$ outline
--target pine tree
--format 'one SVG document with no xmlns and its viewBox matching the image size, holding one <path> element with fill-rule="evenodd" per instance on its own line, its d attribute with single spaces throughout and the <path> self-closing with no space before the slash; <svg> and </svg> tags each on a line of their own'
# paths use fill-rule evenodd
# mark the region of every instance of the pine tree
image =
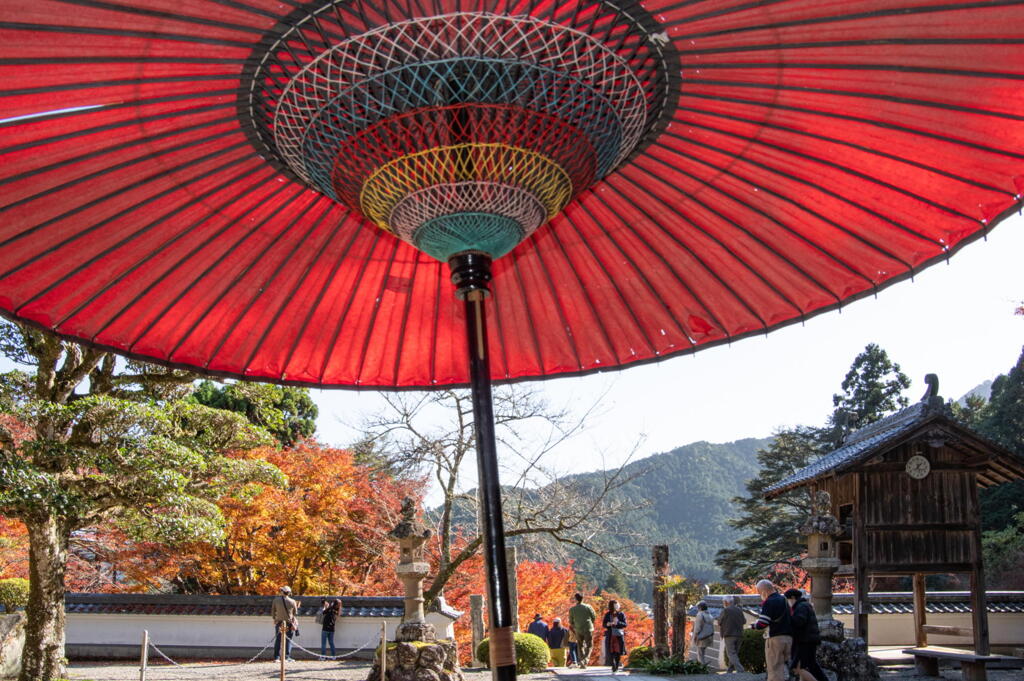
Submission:
<svg viewBox="0 0 1024 681">
<path fill-rule="evenodd" d="M 993 381 L 989 402 L 977 411 L 976 420 L 972 425 L 982 434 L 1012 451 L 1024 455 L 1024 350 L 1009 374 L 999 376 Z M 985 490 L 981 496 L 982 530 L 1001 531 L 1016 524 L 1015 516 L 1024 511 L 1024 481 L 1015 481 Z"/>
<path fill-rule="evenodd" d="M 795 560 L 804 549 L 798 529 L 811 510 L 806 489 L 789 492 L 769 501 L 763 498 L 764 490 L 841 445 L 843 437 L 852 430 L 867 425 L 908 404 L 902 392 L 910 386 L 910 380 L 879 346 L 870 343 L 854 360 L 841 385 L 841 392 L 833 396 L 834 413 L 823 428 L 799 427 L 778 432 L 770 446 L 758 452 L 761 473 L 747 484 L 747 496 L 734 498 L 741 515 L 730 523 L 745 534 L 736 548 L 719 550 L 715 561 L 727 578 L 751 581 L 772 571 L 774 566 Z"/>
</svg>

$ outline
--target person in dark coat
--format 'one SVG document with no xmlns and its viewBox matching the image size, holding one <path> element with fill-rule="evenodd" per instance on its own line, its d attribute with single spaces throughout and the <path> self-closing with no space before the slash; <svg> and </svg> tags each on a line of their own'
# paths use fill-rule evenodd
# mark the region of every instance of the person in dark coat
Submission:
<svg viewBox="0 0 1024 681">
<path fill-rule="evenodd" d="M 757 630 L 767 630 L 768 635 L 765 639 L 765 654 L 767 681 L 788 681 L 790 671 L 787 667 L 792 655 L 792 632 L 791 611 L 784 596 L 778 593 L 774 585 L 768 580 L 761 580 L 754 586 L 763 600 L 759 617 L 750 627 Z"/>
<path fill-rule="evenodd" d="M 816 615 L 811 604 L 799 589 L 788 589 L 784 595 L 791 608 L 791 618 L 793 634 L 792 667 L 802 681 L 828 681 L 827 677 L 818 664 L 816 658 L 816 651 L 820 643 L 820 635 Z"/>
<path fill-rule="evenodd" d="M 324 601 L 324 605 L 318 618 L 322 626 L 321 635 L 321 658 L 326 657 L 326 648 L 329 644 L 332 658 L 336 656 L 334 636 L 336 630 L 337 622 L 341 612 L 341 601 L 336 599 L 330 602 Z"/>
<path fill-rule="evenodd" d="M 546 642 L 549 630 L 548 626 L 539 613 L 536 613 L 526 632 L 537 636 Z"/>
<path fill-rule="evenodd" d="M 566 666 L 566 651 L 569 635 L 569 630 L 563 627 L 560 618 L 555 617 L 547 636 L 547 642 L 551 656 L 552 666 L 557 667 L 562 667 Z"/>
<path fill-rule="evenodd" d="M 615 599 L 608 602 L 608 609 L 604 615 L 602 623 L 604 630 L 604 644 L 607 658 L 614 674 L 617 671 L 621 663 L 621 658 L 626 652 L 624 630 L 627 625 L 625 614 L 619 610 L 619 603 Z"/>
</svg>

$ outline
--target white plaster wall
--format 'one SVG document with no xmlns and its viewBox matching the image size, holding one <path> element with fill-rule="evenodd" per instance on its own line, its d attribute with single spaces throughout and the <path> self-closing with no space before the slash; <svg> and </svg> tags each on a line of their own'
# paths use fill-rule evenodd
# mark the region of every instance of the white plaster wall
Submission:
<svg viewBox="0 0 1024 681">
<path fill-rule="evenodd" d="M 869 646 L 915 646 L 915 635 L 913 615 L 909 614 L 874 614 L 869 616 Z M 1024 614 L 1016 613 L 988 613 L 988 619 L 991 645 L 1014 647 L 1024 645 Z M 971 613 L 929 613 L 925 623 L 931 625 L 954 626 L 965 628 L 974 628 Z M 928 634 L 928 643 L 932 645 L 971 645 L 972 639 L 968 637 L 962 637 Z M 849 629 L 853 628 L 853 615 L 842 615 L 836 618 L 843 622 L 845 627 Z"/>
<path fill-rule="evenodd" d="M 143 630 L 148 630 L 151 641 L 158 646 L 188 646 L 261 648 L 272 640 L 274 635 L 273 624 L 270 616 L 168 615 L 92 614 L 71 613 L 67 615 L 66 642 L 71 645 L 139 645 Z M 387 623 L 387 636 L 392 637 L 395 628 L 400 622 L 400 618 L 364 617 L 341 617 L 335 635 L 335 646 L 339 649 L 354 649 L 378 638 L 382 621 Z M 305 648 L 319 651 L 320 629 L 313 616 L 299 618 L 300 636 L 294 640 Z M 452 620 L 438 613 L 429 613 L 426 618 L 437 630 L 439 637 L 452 637 L 454 633 Z"/>
</svg>

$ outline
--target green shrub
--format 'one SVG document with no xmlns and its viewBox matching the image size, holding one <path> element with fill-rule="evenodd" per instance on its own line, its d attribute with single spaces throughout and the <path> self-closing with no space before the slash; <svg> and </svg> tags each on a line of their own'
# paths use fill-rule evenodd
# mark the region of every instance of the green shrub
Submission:
<svg viewBox="0 0 1024 681">
<path fill-rule="evenodd" d="M 550 661 L 550 652 L 546 642 L 538 636 L 529 633 L 515 632 L 514 637 L 514 643 L 517 673 L 524 674 L 546 669 Z M 489 638 L 484 638 L 477 647 L 477 659 L 489 665 Z"/>
<path fill-rule="evenodd" d="M 747 671 L 753 673 L 762 673 L 766 671 L 766 666 L 764 650 L 764 643 L 763 632 L 759 630 L 746 629 L 743 633 L 738 650 L 740 662 Z"/>
<path fill-rule="evenodd" d="M 696 660 L 684 660 L 678 656 L 673 656 L 666 659 L 658 661 L 652 660 L 642 668 L 648 673 L 658 675 L 684 675 L 707 674 L 711 673 L 709 666 Z"/>
<path fill-rule="evenodd" d="M 29 580 L 20 578 L 12 578 L 0 580 L 0 605 L 2 605 L 7 613 L 13 613 L 17 608 L 27 605 L 29 594 Z"/>
<path fill-rule="evenodd" d="M 631 667 L 645 667 L 653 661 L 653 650 L 651 646 L 641 645 L 631 649 L 628 654 L 628 665 Z"/>
</svg>

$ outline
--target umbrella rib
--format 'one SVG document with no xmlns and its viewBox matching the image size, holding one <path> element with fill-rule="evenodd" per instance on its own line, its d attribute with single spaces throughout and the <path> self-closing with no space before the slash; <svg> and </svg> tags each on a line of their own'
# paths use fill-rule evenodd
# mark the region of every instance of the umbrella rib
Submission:
<svg viewBox="0 0 1024 681">
<path fill-rule="evenodd" d="M 385 293 L 391 270 L 394 265 L 401 241 L 393 236 L 391 251 L 387 259 L 387 264 L 383 271 L 374 304 L 363 340 L 363 346 L 359 354 L 359 364 L 355 375 L 357 384 L 362 382 L 362 377 L 366 359 L 367 353 L 381 306 L 381 302 Z M 399 338 L 398 343 L 397 354 L 401 354 L 403 339 Z M 333 356 L 333 351 L 328 357 Z"/>
<path fill-rule="evenodd" d="M 523 282 L 522 275 L 518 267 L 518 258 L 511 258 L 511 269 L 520 292 L 520 297 L 523 302 L 522 308 L 527 319 L 527 324 L 529 331 L 529 336 L 541 374 L 546 375 L 547 373 L 543 354 L 532 315 L 526 288 Z"/>
<path fill-rule="evenodd" d="M 788 70 L 814 69 L 844 71 L 867 71 L 890 72 L 926 75 L 945 75 L 962 77 L 1017 81 L 1024 80 L 1024 74 L 1004 72 L 900 65 L 896 64 L 864 64 L 788 61 L 784 62 L 701 62 L 690 67 L 698 70 L 711 69 L 721 70 L 740 69 L 761 69 Z"/>
<path fill-rule="evenodd" d="M 619 362 L 619 358 L 616 352 L 611 336 L 595 303 L 591 296 L 588 288 L 583 281 L 575 264 L 569 256 L 564 244 L 559 236 L 559 229 L 552 225 L 549 231 L 550 238 L 554 240 L 565 262 L 569 266 L 565 268 L 576 280 L 593 318 L 596 322 L 603 338 L 608 352 Z M 567 214 L 562 214 L 562 222 L 568 221 Z M 651 347 L 652 352 L 657 353 L 656 348 Z M 538 249 L 538 256 L 543 253 Z M 550 276 L 548 277 L 550 283 Z"/>
<path fill-rule="evenodd" d="M 740 116 L 679 105 L 675 110 L 727 120 L 755 125 L 834 144 L 850 148 L 884 158 L 897 161 L 966 184 L 982 189 L 1008 195 L 1012 197 L 1014 193 L 993 185 L 956 174 L 946 170 L 908 159 L 904 157 L 841 139 L 768 122 L 757 121 Z"/>
<path fill-rule="evenodd" d="M 621 172 L 622 179 L 635 187 L 637 191 L 645 194 L 716 244 L 729 256 L 772 291 L 783 301 L 791 307 L 801 316 L 806 313 L 803 309 L 780 290 L 745 259 L 721 240 L 701 227 L 697 222 L 684 215 L 675 208 L 637 183 L 635 179 Z M 725 277 L 720 276 L 712 267 L 701 260 L 707 270 L 757 317 L 766 329 L 769 325 L 754 308 L 752 304 L 748 304 L 726 281 Z M 696 253 L 675 233 L 662 228 L 666 236 L 678 244 L 696 258 Z M 794 266 L 797 271 L 803 273 L 814 285 L 818 283 L 799 268 Z M 724 219 L 717 211 L 702 204 L 712 213 Z M 826 288 L 821 287 L 828 295 L 836 296 Z M 646 171 L 642 171 L 656 180 L 654 176 Z M 744 228 L 739 229 L 752 237 Z M 690 196 L 691 200 L 698 201 L 696 197 Z M 775 253 L 774 249 L 768 249 Z"/>
<path fill-rule="evenodd" d="M 197 220 L 173 237 L 163 242 L 144 257 L 109 281 L 53 325 L 59 328 L 91 304 L 98 298 L 136 270 L 161 253 L 208 218 L 204 217 Z M 147 225 L 137 230 L 75 268 L 60 278 L 50 287 L 33 298 L 45 295 L 49 289 L 62 284 L 73 276 L 89 267 L 111 253 L 151 230 L 154 226 L 172 218 L 172 213 L 152 221 Z M 218 185 L 194 197 L 191 201 L 175 208 L 175 212 L 180 214 L 182 210 L 201 203 L 226 187 L 263 169 L 255 164 L 252 168 L 236 176 L 229 177 Z M 214 213 L 221 211 L 233 201 L 234 197 L 212 208 Z M 206 175 L 211 176 L 235 163 L 231 162 L 212 170 Z M 124 312 L 126 308 L 121 308 L 115 316 Z M 131 306 L 136 301 L 132 301 L 127 307 Z"/>
<path fill-rule="evenodd" d="M 399 329 L 398 338 L 400 339 L 396 351 L 392 369 L 393 377 L 392 383 L 396 385 L 400 384 L 399 373 L 401 359 L 404 353 L 402 351 L 405 338 L 405 333 L 408 323 L 412 300 L 412 292 L 415 288 L 416 275 L 420 269 L 414 261 L 411 271 L 410 282 L 406 295 L 406 299 Z M 386 282 L 388 277 L 384 277 Z"/>
<path fill-rule="evenodd" d="M 277 325 L 284 311 L 304 286 L 316 263 L 336 237 L 345 221 L 340 219 L 335 221 L 334 225 L 329 234 L 322 241 L 315 254 L 307 262 L 302 272 L 289 292 L 283 296 L 279 305 L 270 319 L 270 323 L 266 324 L 260 336 L 245 361 L 245 366 L 250 366 L 261 350 L 266 338 Z M 310 234 L 321 225 L 332 212 L 332 208 L 337 204 L 329 201 L 320 201 L 324 209 L 321 215 L 314 222 Z M 304 240 L 299 240 L 295 245 L 290 253 L 281 261 L 281 265 L 272 277 L 276 277 L 279 271 L 283 269 L 285 264 L 289 263 L 292 257 L 301 247 L 305 245 Z M 296 337 L 300 338 L 305 334 L 305 327 L 296 330 Z M 280 378 L 284 380 L 285 372 L 283 368 Z M 262 287 L 266 291 L 267 286 Z M 281 366 L 286 367 L 286 363 Z"/>
<path fill-rule="evenodd" d="M 751 137 L 692 121 L 675 119 L 681 124 L 706 130 L 747 142 L 751 144 L 779 151 L 786 154 L 824 165 L 851 176 L 859 178 L 883 188 L 921 202 L 940 210 L 963 218 L 972 222 L 980 222 L 980 220 L 951 207 L 945 206 L 933 200 L 876 178 L 833 161 L 818 157 L 796 150 L 788 149 L 777 144 L 767 142 L 759 137 Z"/>
<path fill-rule="evenodd" d="M 1024 160 L 1024 154 L 1005 149 L 999 149 L 985 145 L 956 138 L 938 133 L 912 128 L 894 123 L 846 114 L 790 105 L 786 105 L 774 102 L 770 108 L 840 120 L 850 121 L 880 128 L 884 130 L 891 130 L 903 132 L 989 153 L 1000 155 L 1019 160 Z M 768 108 L 764 103 L 758 100 L 690 92 L 684 92 L 683 97 L 738 104 L 761 108 Z"/>
<path fill-rule="evenodd" d="M 614 238 L 613 234 L 605 229 L 596 218 L 591 210 L 580 199 L 578 202 L 579 208 L 589 216 L 592 224 L 599 227 L 604 234 L 609 244 L 613 246 L 633 269 L 637 276 L 643 281 L 647 291 L 661 306 L 668 317 L 676 327 L 676 331 L 693 346 L 693 342 L 669 305 L 664 301 L 638 267 L 635 262 Z M 593 249 L 577 224 L 570 216 L 566 214 L 566 219 L 580 238 L 579 243 L 583 245 L 600 268 L 618 296 L 623 306 L 633 320 L 635 327 L 644 338 L 652 355 L 656 353 L 657 347 L 637 316 L 633 307 L 615 279 L 608 270 L 604 262 Z M 613 349 L 613 353 L 616 357 L 616 362 L 621 363 L 622 359 Z"/>
<path fill-rule="evenodd" d="M 142 16 L 207 27 L 219 28 L 249 33 L 262 37 L 264 30 L 258 27 L 244 24 L 240 24 L 176 13 L 142 8 L 137 6 L 111 3 L 98 0 L 59 0 L 64 4 L 79 6 L 131 15 Z"/>
<path fill-rule="evenodd" d="M 714 279 L 727 291 L 753 316 L 761 323 L 762 327 L 767 327 L 767 323 L 751 304 L 730 285 L 707 263 L 701 258 L 686 244 L 674 235 L 662 229 L 661 231 L 690 255 Z M 665 207 L 681 219 L 686 220 L 679 213 L 638 185 L 630 178 L 623 176 L 620 172 L 619 177 L 633 186 L 642 194 Z M 655 226 L 659 225 L 647 209 L 630 200 L 634 207 L 647 218 L 651 225 Z M 624 194 L 620 189 L 609 183 L 610 187 L 622 195 Z M 735 257 L 733 253 L 726 248 L 725 252 Z M 703 300 L 700 305 L 704 305 Z"/>
<path fill-rule="evenodd" d="M 351 249 L 361 234 L 359 222 L 351 213 L 346 213 L 339 222 L 339 227 L 351 224 L 353 228 L 349 230 L 350 234 L 348 241 L 340 251 L 328 276 L 324 278 L 324 282 L 315 298 L 316 304 L 309 305 L 304 320 L 296 333 L 282 365 L 285 369 L 285 374 L 290 366 L 300 343 L 304 337 L 318 305 L 324 298 L 327 290 L 330 286 L 342 264 L 346 260 Z M 331 345 L 328 349 L 328 353 L 333 345 L 333 340 Z M 337 330 L 333 339 L 337 338 Z"/>
<path fill-rule="evenodd" d="M 137 65 L 139 61 L 139 56 L 72 56 L 50 57 L 0 57 L 0 65 L 58 65 L 81 64 L 126 64 Z M 198 64 L 221 65 L 241 65 L 247 62 L 247 58 L 211 57 L 174 56 L 161 56 L 158 61 L 159 64 Z"/>
<path fill-rule="evenodd" d="M 251 309 L 256 302 L 271 286 L 273 282 L 289 263 L 291 255 L 309 238 L 325 215 L 321 214 L 319 218 L 310 221 L 309 227 L 300 238 L 295 240 L 291 250 L 286 257 L 279 259 L 277 265 L 266 280 L 259 287 L 255 287 L 255 294 L 235 316 L 234 322 L 228 325 L 223 335 L 213 348 L 204 364 L 204 369 L 208 368 L 209 364 L 220 352 L 224 344 L 233 331 L 237 330 L 239 323 Z M 239 272 L 223 291 L 220 298 L 224 298 L 230 290 L 234 289 L 255 264 L 259 262 L 304 218 L 323 201 L 313 200 L 296 213 L 285 228 L 271 239 L 259 253 L 250 258 L 249 264 Z M 302 193 L 295 195 L 281 206 L 282 211 L 293 204 Z M 201 317 L 205 317 L 220 299 L 213 301 Z"/>
<path fill-rule="evenodd" d="M 724 80 L 716 80 L 700 78 L 687 78 L 686 83 L 693 85 L 736 87 L 777 91 L 781 90 L 786 91 L 833 95 L 858 99 L 876 100 L 934 109 L 987 116 L 1017 122 L 1024 121 L 1024 116 L 934 101 L 892 95 L 802 86 L 785 85 L 777 83 L 758 83 Z"/>
<path fill-rule="evenodd" d="M 650 253 L 660 260 L 665 267 L 671 272 L 676 280 L 686 291 L 689 295 L 700 307 L 703 313 L 710 317 L 716 325 L 727 336 L 731 335 L 728 329 L 706 303 L 678 272 L 673 264 L 651 245 L 647 239 L 635 229 L 632 223 L 623 219 L 622 224 L 628 230 L 647 248 Z M 621 199 L 638 213 L 643 213 L 650 220 L 649 216 L 631 198 L 626 196 L 618 189 L 606 181 L 606 186 L 617 194 Z M 605 199 L 598 193 L 594 191 L 593 196 L 611 211 L 615 212 Z M 685 326 L 683 326 L 684 333 L 689 336 Z M 696 262 L 702 262 L 695 258 Z"/>
<path fill-rule="evenodd" d="M 167 268 L 163 274 L 152 281 L 141 291 L 107 319 L 90 339 L 94 341 L 105 332 L 107 328 L 129 309 L 134 306 L 159 284 L 164 280 L 169 272 L 180 266 L 183 262 L 197 253 L 208 243 L 227 229 L 227 225 L 196 246 L 183 257 L 179 258 L 177 262 Z M 179 232 L 177 236 L 161 245 L 159 251 L 165 250 L 174 243 L 188 235 L 190 231 L 208 220 L 211 216 L 207 215 L 196 220 L 184 231 Z M 250 193 L 259 186 L 268 184 L 273 181 L 276 175 L 272 173 L 263 178 L 258 179 L 253 187 L 246 187 L 246 191 Z M 158 254 L 154 252 L 153 256 L 147 256 L 135 264 L 126 274 L 148 262 L 150 258 Z M 241 191 L 221 203 L 218 208 L 230 205 Z M 233 183 L 236 178 L 230 178 L 217 187 L 216 192 Z M 141 335 L 144 335 L 159 320 L 158 316 Z M 254 166 L 252 173 L 261 170 L 266 166 Z"/>
<path fill-rule="evenodd" d="M 279 206 L 276 210 L 270 211 L 266 217 L 252 225 L 249 231 L 236 241 L 232 248 L 227 249 L 201 272 L 191 277 L 188 285 L 179 291 L 170 302 L 166 304 L 147 329 L 147 333 L 157 321 L 167 315 L 168 311 L 176 305 L 189 293 L 198 287 L 201 281 L 206 277 L 246 240 L 261 229 L 274 217 L 282 211 L 283 207 Z M 169 361 L 177 352 L 185 341 L 203 320 L 209 312 L 223 297 L 223 291 L 206 308 L 179 337 L 178 341 L 167 351 L 165 359 Z M 301 194 L 305 191 L 292 186 L 280 185 L 266 198 L 265 203 L 273 199 L 279 194 L 289 189 L 296 194 Z M 240 216 L 227 222 L 217 234 L 224 234 L 232 227 L 238 224 L 245 216 Z M 132 348 L 146 333 L 142 333 L 128 348 Z M 207 239 L 203 245 L 211 243 L 212 239 Z M 203 368 L 206 369 L 208 363 L 204 363 Z M 230 289 L 233 283 L 223 290 Z M 252 266 L 251 262 L 245 269 Z M 195 249 L 193 253 L 199 252 Z"/>
<path fill-rule="evenodd" d="M 490 299 L 495 313 L 488 318 L 493 318 L 497 334 L 498 352 L 500 352 L 505 370 L 505 378 L 510 377 L 509 368 L 509 364 L 504 326 L 502 322 L 502 308 L 501 297 L 496 289 L 495 295 Z M 437 321 L 435 318 L 435 336 Z M 493 341 L 489 340 L 489 343 L 493 345 Z M 492 364 L 492 373 L 494 369 Z"/>
<path fill-rule="evenodd" d="M 780 251 L 760 237 L 745 228 L 737 221 L 731 220 L 702 200 L 695 194 L 690 194 L 689 199 L 705 208 L 709 212 L 722 219 L 725 224 L 732 226 L 759 244 L 804 277 L 817 288 L 826 293 L 838 302 L 841 298 L 821 282 Z M 672 166 L 660 159 L 647 155 L 648 159 L 671 170 L 682 173 L 713 191 L 734 201 L 738 204 L 763 217 L 784 231 L 801 240 L 825 255 L 830 255 L 822 248 L 798 235 L 792 230 L 762 211 L 755 208 L 750 204 L 687 172 Z M 723 242 L 700 226 L 698 221 L 686 217 L 685 220 L 714 241 L 739 260 L 774 291 L 776 287 L 758 273 Z M 804 315 L 804 310 L 780 291 L 775 290 L 777 294 Z M 657 181 L 667 184 L 655 174 L 648 173 Z M 853 273 L 867 280 L 869 284 L 874 284 L 868 279 L 848 268 Z M 831 258 L 843 264 L 836 258 Z"/>
<path fill-rule="evenodd" d="M 983 9 L 1018 5 L 1020 0 L 983 0 L 978 2 L 925 5 L 917 7 L 902 6 L 890 9 L 879 9 L 870 11 L 824 16 L 762 24 L 755 24 L 690 34 L 681 34 L 673 36 L 673 41 L 678 44 L 683 41 L 729 34 L 733 35 L 741 33 L 834 23 L 886 17 L 901 17 L 959 11 L 967 9 Z M 697 15 L 669 24 L 673 26 L 681 26 L 700 20 L 755 8 L 759 9 L 774 4 L 780 4 L 788 0 L 764 0 L 701 15 Z M 663 14 L 679 7 L 671 6 L 658 11 Z"/>
<path fill-rule="evenodd" d="M 16 145 L 0 148 L 0 154 L 5 154 L 56 142 L 68 140 L 110 130 L 135 127 L 140 124 L 182 116 L 180 111 L 171 111 L 139 118 L 129 118 L 124 120 L 53 136 Z M 104 112 L 131 107 L 135 108 L 146 105 L 193 99 L 196 93 L 118 103 L 103 106 Z M 68 117 L 96 113 L 91 110 L 79 110 L 52 114 L 34 119 L 34 123 L 53 121 Z M 235 103 L 228 104 L 214 104 L 190 109 L 190 113 L 199 113 L 222 109 L 235 109 Z M 234 89 L 203 93 L 203 98 L 224 96 L 234 94 Z M 0 124 L 1 129 L 8 124 Z"/>
<path fill-rule="evenodd" d="M 561 330 L 567 339 L 578 370 L 584 369 L 576 340 L 572 334 L 566 317 L 563 303 L 554 282 L 550 276 L 550 272 L 543 258 L 543 249 L 537 247 L 537 240 L 536 233 L 530 236 L 530 241 L 534 248 L 534 253 L 544 277 L 547 282 L 547 287 L 553 297 L 562 327 Z"/>
<path fill-rule="evenodd" d="M 673 154 L 680 155 L 723 175 L 727 175 L 746 185 L 755 186 L 759 189 L 791 205 L 801 211 L 809 214 L 887 257 L 897 261 L 909 268 L 912 266 L 895 255 L 875 245 L 871 242 L 802 204 L 783 194 L 761 185 L 755 185 L 748 179 L 735 174 L 730 169 L 717 166 L 694 155 L 685 154 L 680 150 L 659 143 L 659 147 Z M 874 287 L 875 282 L 869 277 L 860 272 L 841 258 L 773 217 L 769 214 L 755 207 L 738 196 L 726 191 L 720 187 L 709 184 L 694 174 L 675 168 L 694 180 L 727 196 L 750 210 L 759 214 L 828 257 L 855 275 L 862 278 Z"/>
<path fill-rule="evenodd" d="M 8 29 L 18 31 L 54 33 L 70 35 L 93 35 L 111 37 L 123 37 L 138 38 L 146 40 L 163 40 L 238 48 L 243 49 L 252 49 L 251 41 L 216 39 L 195 35 L 164 33 L 102 27 L 87 27 L 60 25 L 36 24 L 21 22 L 12 22 L 0 21 L 0 29 Z"/>
<path fill-rule="evenodd" d="M 108 80 L 104 81 L 94 80 L 84 80 L 79 82 L 63 83 L 53 85 L 5 90 L 0 93 L 5 96 L 19 96 L 70 91 L 86 92 L 90 90 L 110 87 L 143 85 L 165 83 L 178 83 L 189 84 L 201 82 L 224 81 L 233 81 L 237 79 L 237 75 L 230 73 L 222 73 L 220 74 L 198 75 L 153 76 L 155 77 Z"/>
<path fill-rule="evenodd" d="M 170 130 L 139 139 L 134 139 L 50 164 L 42 166 L 0 179 L 0 186 L 52 171 L 60 168 L 107 155 L 116 152 L 187 133 L 232 122 L 233 117 L 227 116 L 184 127 Z M 27 201 L 89 179 L 93 179 L 113 170 L 125 167 L 141 159 L 148 160 L 157 157 L 157 153 L 151 153 L 146 156 L 123 162 L 88 174 L 54 187 L 17 202 L 5 205 L 4 209 L 16 206 Z M 237 132 L 233 129 L 223 134 L 201 138 L 204 142 L 228 134 Z M 179 150 L 189 145 L 179 145 L 161 151 L 160 155 L 169 150 Z"/>
<path fill-rule="evenodd" d="M 349 290 L 347 299 L 344 305 L 342 312 L 338 317 L 329 346 L 325 349 L 324 358 L 318 376 L 318 383 L 322 384 L 333 352 L 336 348 L 336 344 L 345 320 L 354 300 L 354 295 L 359 286 L 371 258 L 368 254 L 361 263 L 355 285 Z M 372 253 L 383 234 L 383 230 L 376 229 L 371 231 L 373 241 L 370 245 L 369 253 Z"/>
<path fill-rule="evenodd" d="M 119 194 L 144 186 L 154 178 L 177 172 L 183 168 L 201 161 L 206 161 L 229 152 L 244 149 L 248 144 L 238 143 L 212 152 L 198 159 L 194 159 L 173 168 L 161 170 L 159 173 L 111 192 L 31 227 L 0 242 L 0 248 L 4 248 L 12 243 L 71 216 L 98 205 Z M 106 218 L 84 231 L 76 234 L 41 252 L 31 260 L 0 274 L 0 280 L 19 270 L 36 259 L 71 242 L 111 221 L 115 220 L 146 204 L 180 190 L 181 186 L 175 185 L 145 199 Z M 239 162 L 239 159 L 232 159 L 227 165 Z"/>
<path fill-rule="evenodd" d="M 716 54 L 731 54 L 744 52 L 763 51 L 775 52 L 789 50 L 822 48 L 863 47 L 874 47 L 886 45 L 911 46 L 964 46 L 971 45 L 982 46 L 1005 45 L 1018 45 L 1024 43 L 1024 39 L 1008 38 L 940 38 L 936 37 L 920 38 L 891 38 L 818 41 L 809 41 L 770 43 L 762 43 L 679 50 L 680 57 Z M 785 62 L 786 67 L 795 62 Z"/>
<path fill-rule="evenodd" d="M 910 227 L 897 222 L 892 218 L 860 204 L 839 193 L 828 189 L 817 183 L 804 179 L 768 165 L 712 145 L 671 132 L 666 132 L 666 136 L 691 144 L 708 149 L 770 172 L 794 182 L 808 186 L 867 213 L 903 231 L 912 236 L 940 247 L 944 245 L 915 231 Z M 664 147 L 662 141 L 657 141 L 656 145 Z"/>
</svg>

